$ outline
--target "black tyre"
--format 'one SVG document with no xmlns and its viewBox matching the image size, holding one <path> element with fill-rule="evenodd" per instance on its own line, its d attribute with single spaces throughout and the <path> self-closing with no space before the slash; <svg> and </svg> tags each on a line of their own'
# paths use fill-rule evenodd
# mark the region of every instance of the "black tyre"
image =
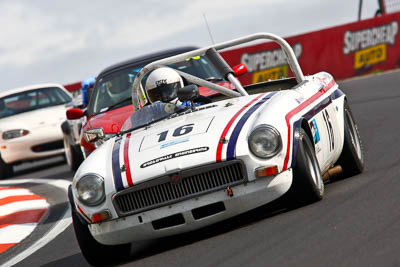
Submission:
<svg viewBox="0 0 400 267">
<path fill-rule="evenodd" d="M 12 177 L 14 175 L 13 168 L 12 164 L 9 164 L 5 163 L 0 154 L 0 179 L 3 179 Z"/>
<path fill-rule="evenodd" d="M 337 164 L 341 166 L 343 170 L 344 177 L 349 177 L 361 173 L 363 170 L 365 165 L 361 141 L 357 125 L 354 120 L 352 113 L 347 102 L 345 102 L 344 107 L 344 143 L 342 152 Z"/>
<path fill-rule="evenodd" d="M 72 171 L 76 171 L 84 160 L 82 152 L 79 146 L 74 146 L 69 143 L 68 138 L 65 134 L 63 139 L 64 141 L 65 160 Z"/>
<path fill-rule="evenodd" d="M 301 205 L 318 201 L 323 198 L 324 190 L 324 183 L 321 174 L 320 168 L 316 157 L 314 148 L 306 132 L 302 128 L 300 133 L 295 165 L 293 171 L 293 182 L 289 191 L 290 193 L 290 201 L 294 201 L 293 205 Z"/>
<path fill-rule="evenodd" d="M 125 259 L 129 256 L 131 248 L 131 244 L 113 245 L 104 245 L 96 241 L 91 234 L 89 230 L 87 225 L 82 222 L 74 210 L 73 209 L 72 214 L 73 226 L 77 240 L 83 255 L 88 262 L 90 264 L 94 266 L 108 266 L 119 262 Z"/>
</svg>

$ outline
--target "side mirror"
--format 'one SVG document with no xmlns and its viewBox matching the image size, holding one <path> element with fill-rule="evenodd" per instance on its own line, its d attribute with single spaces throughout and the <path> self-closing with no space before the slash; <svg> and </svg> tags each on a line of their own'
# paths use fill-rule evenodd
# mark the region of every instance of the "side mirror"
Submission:
<svg viewBox="0 0 400 267">
<path fill-rule="evenodd" d="M 233 70 L 236 78 L 237 77 L 241 76 L 247 73 L 248 71 L 248 70 L 245 64 L 240 64 L 235 66 L 234 65 Z"/>
<path fill-rule="evenodd" d="M 184 102 L 195 99 L 195 98 L 199 97 L 199 90 L 197 85 L 191 84 L 192 85 L 188 85 L 179 89 L 178 88 L 177 96 L 178 94 L 178 99 L 182 102 Z"/>
<path fill-rule="evenodd" d="M 84 111 L 78 108 L 71 108 L 66 111 L 66 116 L 68 120 L 75 120 L 83 117 L 85 113 Z"/>
</svg>

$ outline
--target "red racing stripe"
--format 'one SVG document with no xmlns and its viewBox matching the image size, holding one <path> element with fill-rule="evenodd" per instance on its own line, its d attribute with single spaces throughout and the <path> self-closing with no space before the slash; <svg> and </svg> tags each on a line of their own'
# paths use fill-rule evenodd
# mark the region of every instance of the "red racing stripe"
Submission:
<svg viewBox="0 0 400 267">
<path fill-rule="evenodd" d="M 226 137 L 226 135 L 233 123 L 242 112 L 248 107 L 264 95 L 265 94 L 261 94 L 255 98 L 248 103 L 244 106 L 233 116 L 224 129 L 222 133 L 220 139 L 219 137 L 216 155 L 216 162 L 220 162 L 222 158 L 222 150 L 224 143 L 221 142 L 222 139 Z"/>
<path fill-rule="evenodd" d="M 131 135 L 131 133 L 128 133 L 126 137 L 126 139 L 124 145 L 124 162 L 126 169 L 126 174 L 127 182 L 129 187 L 133 186 L 133 184 L 130 167 L 129 160 L 129 142 Z"/>
<path fill-rule="evenodd" d="M 288 165 L 290 151 L 291 141 L 291 132 L 290 119 L 308 106 L 310 105 L 321 96 L 330 89 L 332 88 L 335 83 L 336 82 L 332 79 L 333 80 L 322 89 L 320 90 L 308 99 L 292 110 L 285 116 L 286 124 L 287 122 L 288 134 L 287 149 L 283 167 L 282 171 L 286 170 Z"/>
<path fill-rule="evenodd" d="M 22 201 L 33 200 L 46 199 L 37 195 L 18 195 L 16 196 L 11 196 L 3 198 L 0 199 L 0 206 L 3 205 L 15 202 Z"/>
<path fill-rule="evenodd" d="M 2 216 L 0 216 L 0 229 L 10 225 L 17 224 L 34 223 L 38 223 L 43 217 L 47 211 L 49 209 L 36 209 L 34 210 L 29 210 L 21 211 Z"/>
</svg>

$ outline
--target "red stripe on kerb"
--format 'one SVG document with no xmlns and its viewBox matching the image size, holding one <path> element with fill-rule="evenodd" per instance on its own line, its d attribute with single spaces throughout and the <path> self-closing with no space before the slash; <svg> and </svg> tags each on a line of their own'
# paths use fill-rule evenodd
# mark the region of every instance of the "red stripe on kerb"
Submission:
<svg viewBox="0 0 400 267">
<path fill-rule="evenodd" d="M 36 223 L 40 222 L 40 221 L 46 213 L 48 209 L 36 209 L 32 210 L 29 210 L 21 211 L 2 216 L 0 216 L 0 229 L 10 225 L 20 224 L 31 223 Z"/>
<path fill-rule="evenodd" d="M 0 187 L 0 191 L 3 190 L 14 190 L 23 189 L 25 188 L 15 187 Z"/>
<path fill-rule="evenodd" d="M 0 206 L 3 205 L 15 202 L 22 201 L 35 200 L 46 199 L 42 197 L 37 195 L 17 195 L 15 196 L 11 196 L 3 198 L 0 199 Z"/>
<path fill-rule="evenodd" d="M 129 158 L 129 142 L 131 135 L 131 133 L 128 133 L 126 137 L 126 139 L 124 145 L 124 162 L 126 169 L 126 174 L 127 182 L 129 186 L 133 186 L 132 178 L 130 169 Z"/>
<path fill-rule="evenodd" d="M 8 243 L 4 244 L 0 244 L 0 253 L 4 252 L 5 251 L 11 247 L 17 244 L 18 243 Z"/>
<path fill-rule="evenodd" d="M 216 155 L 216 162 L 220 162 L 222 158 L 222 149 L 224 144 L 221 141 L 222 139 L 226 137 L 226 135 L 233 123 L 242 112 L 248 107 L 260 98 L 265 95 L 265 93 L 258 96 L 244 106 L 233 116 L 224 129 L 222 133 L 220 139 L 219 137 Z"/>
<path fill-rule="evenodd" d="M 287 123 L 288 133 L 288 138 L 286 155 L 284 161 L 284 163 L 282 171 L 286 170 L 287 168 L 289 159 L 291 142 L 291 129 L 290 122 L 289 122 L 292 117 L 304 109 L 311 104 L 322 95 L 330 89 L 332 88 L 335 83 L 335 82 L 332 78 L 332 80 L 329 84 L 325 85 L 325 87 L 316 93 L 310 98 L 305 101 L 288 113 L 285 117 L 286 123 Z"/>
</svg>

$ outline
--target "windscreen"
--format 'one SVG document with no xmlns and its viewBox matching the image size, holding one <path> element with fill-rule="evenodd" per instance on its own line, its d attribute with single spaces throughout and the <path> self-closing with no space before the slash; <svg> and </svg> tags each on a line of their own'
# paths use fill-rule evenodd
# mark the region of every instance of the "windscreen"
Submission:
<svg viewBox="0 0 400 267">
<path fill-rule="evenodd" d="M 130 66 L 124 69 L 110 73 L 98 78 L 92 97 L 92 99 L 88 107 L 88 114 L 95 114 L 104 112 L 114 108 L 118 108 L 127 105 L 132 104 L 131 100 L 132 86 L 134 80 L 137 74 L 142 68 L 144 65 L 138 66 Z M 199 56 L 197 57 L 189 58 L 184 61 L 169 65 L 170 67 L 206 80 L 217 81 L 223 80 L 222 76 L 217 71 L 214 66 L 210 63 L 206 57 Z M 144 89 L 144 87 L 147 77 L 144 77 L 141 82 Z"/>
<path fill-rule="evenodd" d="M 120 131 L 131 131 L 161 120 L 168 117 L 177 112 L 182 110 L 182 109 L 173 104 L 167 103 L 158 102 L 147 106 L 145 106 L 134 113 L 127 120 L 122 127 Z"/>
<path fill-rule="evenodd" d="M 53 106 L 59 105 L 71 102 L 72 98 L 65 92 L 61 89 L 57 87 L 50 87 L 46 88 L 43 88 L 32 90 L 22 92 L 9 95 L 4 97 L 0 99 L 0 118 L 8 117 L 25 112 L 48 107 Z"/>
<path fill-rule="evenodd" d="M 216 79 L 218 80 L 222 80 L 222 77 L 211 63 L 206 57 L 201 56 L 197 56 L 185 60 L 185 61 L 169 65 L 169 66 L 173 68 L 192 75 L 206 80 L 212 80 Z"/>
<path fill-rule="evenodd" d="M 98 78 L 94 91 L 91 97 L 92 99 L 88 106 L 89 113 L 99 113 L 104 112 L 111 109 L 131 104 L 131 87 L 136 75 L 141 69 L 140 67 L 130 67 Z"/>
</svg>

